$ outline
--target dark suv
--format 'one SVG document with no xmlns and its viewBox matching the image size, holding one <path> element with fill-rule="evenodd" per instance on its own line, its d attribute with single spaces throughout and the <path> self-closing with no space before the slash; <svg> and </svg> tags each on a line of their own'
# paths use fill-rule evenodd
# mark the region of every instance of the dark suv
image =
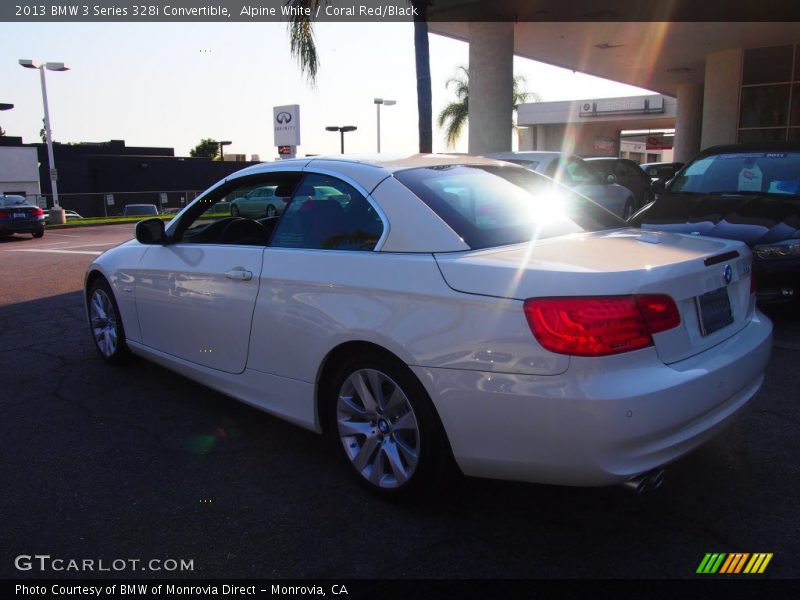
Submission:
<svg viewBox="0 0 800 600">
<path fill-rule="evenodd" d="M 662 190 L 656 192 L 656 200 L 633 216 L 628 222 L 645 229 L 667 231 L 742 240 L 751 248 L 759 301 L 786 301 L 800 297 L 800 142 L 763 142 L 710 147 L 694 157 Z"/>
</svg>

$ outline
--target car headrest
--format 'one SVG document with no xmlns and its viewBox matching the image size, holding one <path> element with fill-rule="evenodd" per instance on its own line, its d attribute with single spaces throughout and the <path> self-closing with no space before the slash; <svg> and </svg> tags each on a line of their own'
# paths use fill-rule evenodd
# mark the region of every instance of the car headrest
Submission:
<svg viewBox="0 0 800 600">
<path fill-rule="evenodd" d="M 297 197 L 314 197 L 316 192 L 315 188 L 310 185 L 306 184 L 301 186 L 295 191 L 294 196 Z"/>
</svg>

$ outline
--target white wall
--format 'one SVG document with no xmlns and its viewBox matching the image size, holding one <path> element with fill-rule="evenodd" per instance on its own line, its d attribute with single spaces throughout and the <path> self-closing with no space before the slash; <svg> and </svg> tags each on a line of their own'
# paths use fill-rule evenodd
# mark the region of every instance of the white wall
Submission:
<svg viewBox="0 0 800 600">
<path fill-rule="evenodd" d="M 37 150 L 32 147 L 12 147 L 0 146 L 0 191 L 5 193 L 22 192 L 30 196 L 38 196 L 40 192 Z"/>
</svg>

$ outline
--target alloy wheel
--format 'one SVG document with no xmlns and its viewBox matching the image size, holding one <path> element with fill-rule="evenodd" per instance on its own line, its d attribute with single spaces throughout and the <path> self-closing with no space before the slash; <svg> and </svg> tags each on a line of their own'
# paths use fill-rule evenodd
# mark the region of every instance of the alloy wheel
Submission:
<svg viewBox="0 0 800 600">
<path fill-rule="evenodd" d="M 95 342 L 102 355 L 107 358 L 111 358 L 115 353 L 117 349 L 118 339 L 118 327 L 113 304 L 106 292 L 102 289 L 98 288 L 93 292 L 89 305 L 91 327 Z"/>
<path fill-rule="evenodd" d="M 336 417 L 339 437 L 352 466 L 370 483 L 382 489 L 391 489 L 403 487 L 414 474 L 419 460 L 420 442 L 420 429 L 416 414 L 406 394 L 396 382 L 385 373 L 374 369 L 360 369 L 351 373 L 344 381 L 338 395 Z"/>
</svg>

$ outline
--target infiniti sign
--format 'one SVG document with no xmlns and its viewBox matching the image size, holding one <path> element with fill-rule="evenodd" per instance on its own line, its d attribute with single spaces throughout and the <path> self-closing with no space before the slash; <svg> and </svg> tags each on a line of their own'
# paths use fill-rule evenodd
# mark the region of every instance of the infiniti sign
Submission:
<svg viewBox="0 0 800 600">
<path fill-rule="evenodd" d="M 291 146 L 295 147 L 300 145 L 300 122 L 299 105 L 273 106 L 274 145 L 278 147 L 287 146 Z"/>
</svg>

